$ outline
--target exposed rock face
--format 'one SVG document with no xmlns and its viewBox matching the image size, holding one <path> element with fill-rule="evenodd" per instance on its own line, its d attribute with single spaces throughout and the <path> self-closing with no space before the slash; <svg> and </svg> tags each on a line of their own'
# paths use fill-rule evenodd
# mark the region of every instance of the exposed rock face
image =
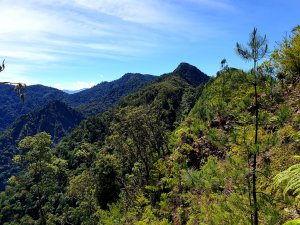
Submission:
<svg viewBox="0 0 300 225">
<path fill-rule="evenodd" d="M 194 168 L 198 169 L 202 167 L 207 161 L 209 156 L 215 156 L 220 159 L 224 159 L 225 157 L 225 151 L 216 147 L 211 141 L 210 142 L 206 136 L 203 136 L 203 132 L 201 131 L 198 133 L 200 134 L 198 138 L 194 140 L 193 138 L 185 133 L 182 134 L 181 139 L 182 147 L 179 151 L 184 155 L 186 155 L 188 160 L 187 165 L 190 168 Z M 190 147 L 185 147 L 188 146 Z"/>
<path fill-rule="evenodd" d="M 214 119 L 210 121 L 208 125 L 213 128 L 224 129 L 222 130 L 228 131 L 232 128 L 232 124 L 235 122 L 235 118 L 232 116 L 219 116 Z"/>
<path fill-rule="evenodd" d="M 209 156 L 215 156 L 220 159 L 224 159 L 225 155 L 225 152 L 221 149 L 219 149 L 215 146 L 204 136 L 195 140 L 193 144 L 192 145 L 192 149 L 188 154 L 188 160 L 189 158 L 188 165 L 190 167 L 199 168 L 205 164 L 206 163 Z"/>
</svg>

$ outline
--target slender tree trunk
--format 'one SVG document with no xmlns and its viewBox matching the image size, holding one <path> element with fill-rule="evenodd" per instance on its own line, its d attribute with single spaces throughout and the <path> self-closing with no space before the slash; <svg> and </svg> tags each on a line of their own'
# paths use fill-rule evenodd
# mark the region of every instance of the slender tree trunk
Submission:
<svg viewBox="0 0 300 225">
<path fill-rule="evenodd" d="M 250 179 L 251 174 L 249 173 L 247 176 L 248 193 L 248 196 L 250 208 L 252 208 L 252 204 L 251 193 L 251 179 L 250 181 L 251 177 Z M 250 217 L 251 225 L 253 225 L 253 212 L 251 211 Z"/>
<path fill-rule="evenodd" d="M 248 170 L 247 179 L 248 193 L 249 205 L 251 210 L 252 210 L 252 206 L 251 189 L 251 162 L 250 164 L 251 160 L 251 157 L 252 155 L 249 149 L 246 144 L 246 131 L 244 127 L 244 133 L 243 137 L 244 145 L 246 146 L 247 150 L 247 160 Z M 250 217 L 251 225 L 253 225 L 253 212 L 251 211 Z"/>
<path fill-rule="evenodd" d="M 255 80 L 254 84 L 255 94 L 255 151 L 253 155 L 253 163 L 252 167 L 253 171 L 252 178 L 252 184 L 253 192 L 252 190 L 254 209 L 254 225 L 258 225 L 258 212 L 257 197 L 256 182 L 257 176 L 256 178 L 257 159 L 257 153 L 258 135 L 258 102 L 257 83 L 256 65 L 256 61 L 254 61 L 254 70 Z"/>
<path fill-rule="evenodd" d="M 144 164 L 146 172 L 146 178 L 145 176 L 146 180 L 146 184 L 148 184 L 150 179 L 150 171 L 149 166 L 147 160 L 148 159 L 146 159 L 141 156 L 141 158 Z"/>
</svg>

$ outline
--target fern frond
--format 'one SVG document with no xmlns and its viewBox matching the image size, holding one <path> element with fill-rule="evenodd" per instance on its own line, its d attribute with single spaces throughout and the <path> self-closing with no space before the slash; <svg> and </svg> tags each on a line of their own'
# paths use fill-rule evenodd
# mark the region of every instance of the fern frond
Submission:
<svg viewBox="0 0 300 225">
<path fill-rule="evenodd" d="M 293 195 L 300 195 L 300 164 L 296 164 L 281 172 L 274 177 L 274 185 L 277 187 L 281 186 L 284 187 L 283 192 L 284 195 L 286 196 L 289 191 L 293 191 Z"/>
</svg>

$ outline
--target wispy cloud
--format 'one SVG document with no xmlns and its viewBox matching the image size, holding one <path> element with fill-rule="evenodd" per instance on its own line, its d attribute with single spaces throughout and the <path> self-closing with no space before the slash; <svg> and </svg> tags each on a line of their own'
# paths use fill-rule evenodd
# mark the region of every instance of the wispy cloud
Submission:
<svg viewBox="0 0 300 225">
<path fill-rule="evenodd" d="M 183 2 L 216 9 L 231 10 L 232 6 L 228 3 L 218 0 L 168 0 L 164 1 L 156 0 L 51 0 L 14 0 L 1 0 L 0 5 L 1 10 L 0 21 L 6 21 L 1 23 L 0 36 L 0 59 L 5 57 L 7 62 L 13 62 L 16 66 L 14 72 L 9 72 L 12 80 L 20 79 L 21 74 L 25 79 L 29 72 L 37 73 L 36 65 L 43 67 L 50 63 L 56 63 L 62 65 L 66 62 L 77 61 L 78 57 L 82 57 L 86 59 L 104 59 L 121 60 L 125 57 L 139 57 L 162 48 L 171 41 L 178 39 L 186 39 L 210 35 L 216 32 L 223 32 L 213 27 L 210 23 L 202 21 L 196 21 L 190 15 L 189 8 L 184 6 Z"/>
<path fill-rule="evenodd" d="M 75 0 L 75 3 L 79 6 L 85 7 L 91 9 L 96 10 L 101 13 L 119 18 L 126 21 L 143 24 L 153 24 L 157 25 L 166 24 L 170 24 L 178 21 L 171 11 L 167 11 L 166 8 L 171 6 L 162 1 L 152 0 L 153 1 L 145 0 L 147 1 L 133 0 L 100 0 L 96 1 L 92 0 Z"/>
</svg>

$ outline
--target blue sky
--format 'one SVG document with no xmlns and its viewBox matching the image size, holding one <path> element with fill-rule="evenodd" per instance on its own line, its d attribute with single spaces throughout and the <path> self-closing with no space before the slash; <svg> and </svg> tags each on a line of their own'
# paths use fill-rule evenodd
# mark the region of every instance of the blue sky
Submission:
<svg viewBox="0 0 300 225">
<path fill-rule="evenodd" d="M 294 26 L 300 24 L 300 0 L 147 0 L 0 0 L 0 59 L 6 59 L 6 70 L 0 73 L 0 81 L 26 82 L 28 84 L 41 84 L 58 88 L 74 90 L 89 87 L 103 81 L 109 81 L 117 79 L 127 72 L 137 72 L 158 75 L 167 72 L 173 71 L 180 62 L 187 62 L 196 66 L 209 75 L 215 75 L 220 68 L 220 62 L 225 56 L 230 66 L 246 69 L 252 65 L 244 62 L 235 54 L 234 49 L 236 42 L 246 43 L 250 33 L 255 25 L 261 34 L 266 34 L 271 49 L 288 34 Z"/>
</svg>

